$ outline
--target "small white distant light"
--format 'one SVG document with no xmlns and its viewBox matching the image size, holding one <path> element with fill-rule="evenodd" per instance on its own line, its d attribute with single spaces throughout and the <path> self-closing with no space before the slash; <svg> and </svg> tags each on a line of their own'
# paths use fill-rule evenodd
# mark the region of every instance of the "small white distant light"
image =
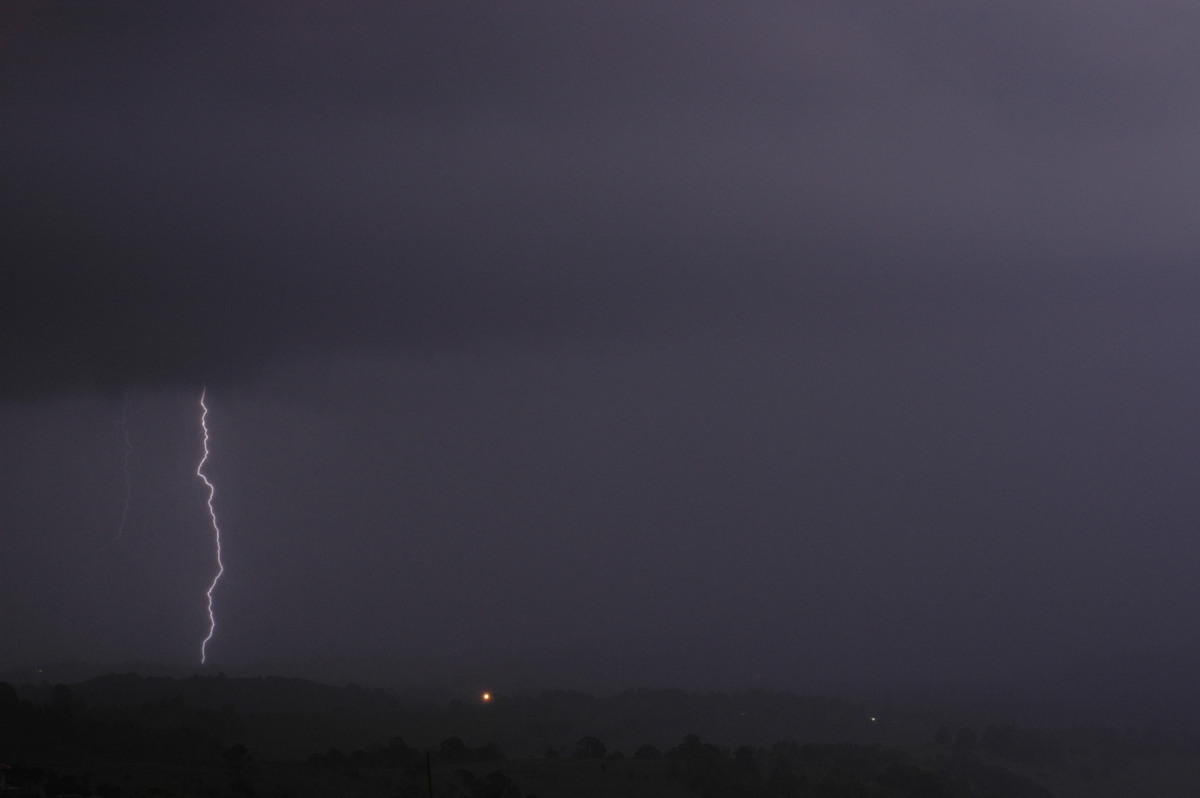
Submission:
<svg viewBox="0 0 1200 798">
<path fill-rule="evenodd" d="M 484 704 L 489 703 L 493 700 L 493 695 L 489 692 L 483 692 L 481 695 L 481 700 Z"/>
<path fill-rule="evenodd" d="M 871 722 L 876 722 L 877 720 L 877 718 L 873 716 L 869 718 Z"/>
</svg>

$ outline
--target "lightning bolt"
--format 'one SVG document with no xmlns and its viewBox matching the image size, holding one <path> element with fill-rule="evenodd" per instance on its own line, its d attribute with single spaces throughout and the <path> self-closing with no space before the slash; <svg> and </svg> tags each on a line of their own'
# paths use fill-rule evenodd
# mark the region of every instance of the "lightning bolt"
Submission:
<svg viewBox="0 0 1200 798">
<path fill-rule="evenodd" d="M 206 664 L 206 649 L 215 632 L 216 622 L 213 606 L 213 593 L 224 572 L 221 544 L 221 534 L 214 506 L 215 487 L 203 471 L 210 454 L 209 443 L 209 432 L 207 422 L 208 408 L 205 402 L 206 389 L 202 389 L 199 402 L 201 410 L 200 423 L 203 434 L 203 455 L 196 469 L 196 474 L 204 483 L 208 490 L 207 505 L 214 537 L 216 560 L 218 568 L 207 591 L 208 613 L 210 624 L 209 630 L 201 645 L 201 664 Z"/>
</svg>

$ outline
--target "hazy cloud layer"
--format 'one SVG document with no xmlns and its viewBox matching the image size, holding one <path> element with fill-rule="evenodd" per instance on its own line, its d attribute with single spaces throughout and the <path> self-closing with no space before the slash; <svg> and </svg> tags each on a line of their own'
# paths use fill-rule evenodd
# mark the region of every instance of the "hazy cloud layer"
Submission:
<svg viewBox="0 0 1200 798">
<path fill-rule="evenodd" d="M 1183 101 L 1200 65 L 1190 36 L 1196 13 L 1182 4 L 1011 6 L 1001 10 L 932 2 L 883 12 L 853 3 L 714 5 L 617 3 L 586 10 L 539 3 L 501 10 L 439 3 L 358 7 L 216 8 L 125 5 L 87 11 L 37 3 L 13 10 L 6 49 L 5 268 L 3 294 L 5 393 L 30 396 L 94 386 L 244 379 L 272 360 L 317 346 L 407 347 L 521 336 L 553 338 L 722 316 L 730 295 L 752 316 L 761 300 L 777 315 L 815 295 L 823 302 L 867 303 L 875 313 L 918 312 L 922 294 L 942 305 L 999 295 L 1030 278 L 1084 291 L 1114 273 L 1156 269 L 1168 295 L 1195 288 L 1186 260 L 1196 246 L 1196 108 Z"/>
</svg>

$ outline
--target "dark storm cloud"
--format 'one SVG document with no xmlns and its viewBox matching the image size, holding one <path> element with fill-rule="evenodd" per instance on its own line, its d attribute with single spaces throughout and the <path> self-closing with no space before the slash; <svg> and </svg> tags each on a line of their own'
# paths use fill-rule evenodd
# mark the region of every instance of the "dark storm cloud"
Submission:
<svg viewBox="0 0 1200 798">
<path fill-rule="evenodd" d="M 985 10 L 933 2 L 889 10 L 853 3 L 722 5 L 615 3 L 584 10 L 549 4 L 485 7 L 441 3 L 362 6 L 215 7 L 108 4 L 87 10 L 41 4 L 15 7 L 5 47 L 5 269 L 0 280 L 5 396 L 30 396 L 126 384 L 245 380 L 276 359 L 322 347 L 461 345 L 494 338 L 610 335 L 680 324 L 740 324 L 766 316 L 812 325 L 848 314 L 866 325 L 967 303 L 1011 301 L 1030 274 L 1051 270 L 1065 295 L 1128 258 L 1168 267 L 1194 248 L 1196 109 L 1178 99 L 1200 67 L 1190 36 L 1196 14 L 1180 4 L 1026 5 Z"/>
</svg>

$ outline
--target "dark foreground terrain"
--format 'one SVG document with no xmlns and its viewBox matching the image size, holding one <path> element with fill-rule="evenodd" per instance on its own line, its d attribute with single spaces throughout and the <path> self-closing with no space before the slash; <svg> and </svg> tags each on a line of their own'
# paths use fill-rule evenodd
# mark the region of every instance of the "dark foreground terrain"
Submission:
<svg viewBox="0 0 1200 798">
<path fill-rule="evenodd" d="M 577 796 L 724 796 L 754 798 L 846 797 L 1015 798 L 1184 795 L 1200 782 L 1200 747 L 1189 733 L 1092 724 L 1037 728 L 978 710 L 909 708 L 757 690 L 731 693 L 638 690 L 602 697 L 575 691 L 545 691 L 536 696 L 422 698 L 355 686 L 333 687 L 295 678 L 226 678 L 223 674 L 172 678 L 111 674 L 68 684 L 0 682 L 0 762 L 8 765 L 5 797 L 77 795 L 120 796 L 464 796 L 471 798 L 573 798 Z"/>
</svg>

